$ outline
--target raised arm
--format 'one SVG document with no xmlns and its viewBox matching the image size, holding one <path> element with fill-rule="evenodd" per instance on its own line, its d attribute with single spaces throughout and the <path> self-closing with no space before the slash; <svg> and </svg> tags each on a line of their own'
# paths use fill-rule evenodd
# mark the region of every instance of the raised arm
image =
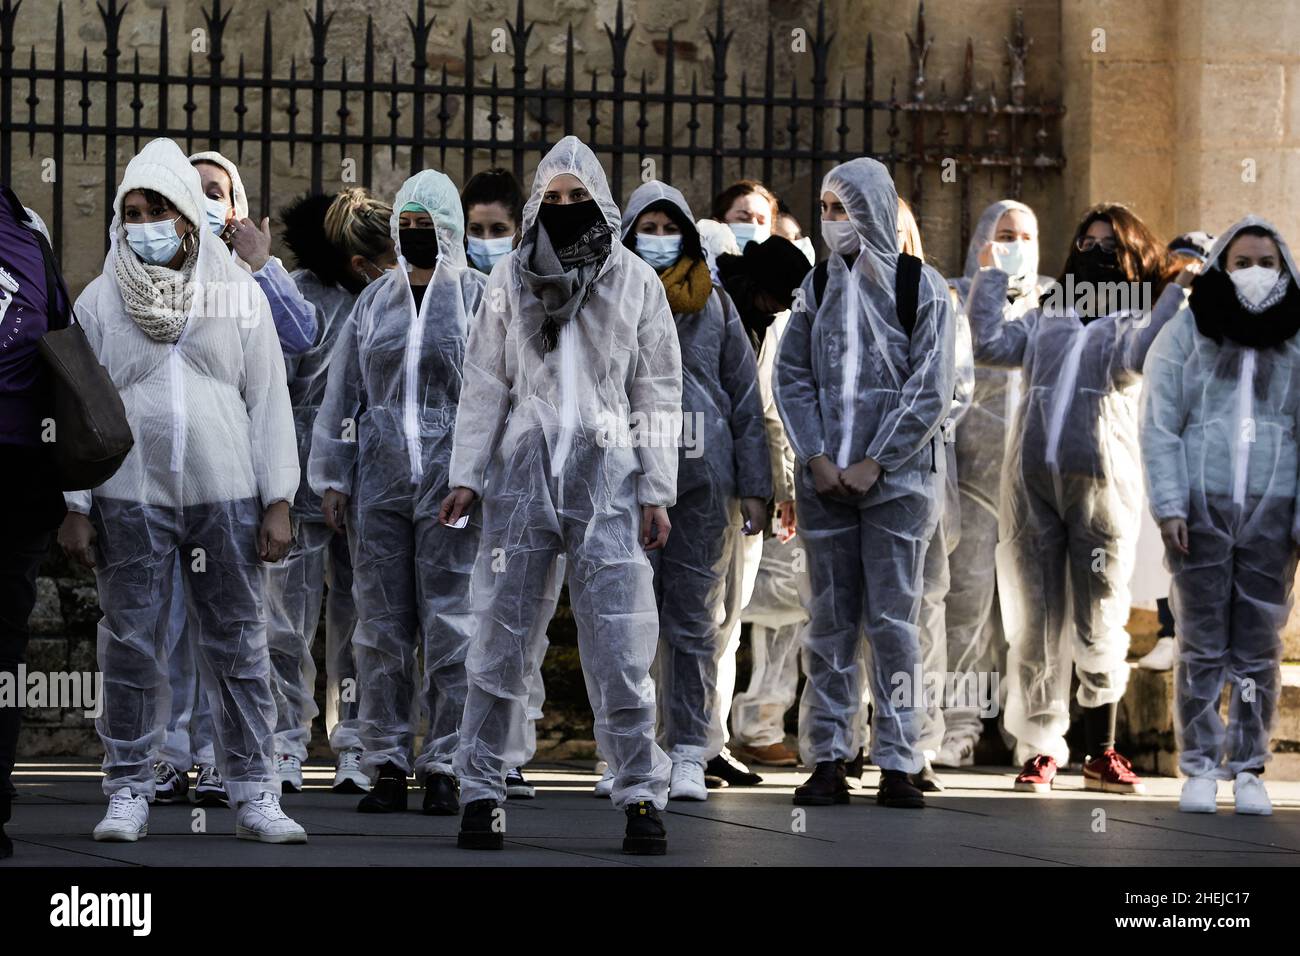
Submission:
<svg viewBox="0 0 1300 956">
<path fill-rule="evenodd" d="M 987 267 L 979 270 L 974 276 L 967 298 L 965 310 L 970 322 L 975 363 L 985 366 L 1015 368 L 1022 364 L 1027 344 L 1041 313 L 1036 309 L 1015 321 L 1005 321 L 1009 277 L 1007 273 L 994 267 Z"/>
<path fill-rule="evenodd" d="M 319 328 L 315 307 L 303 297 L 289 273 L 278 258 L 270 257 L 262 267 L 252 275 L 268 300 L 275 329 L 283 352 L 286 356 L 300 354 L 308 350 L 315 344 Z"/>
</svg>

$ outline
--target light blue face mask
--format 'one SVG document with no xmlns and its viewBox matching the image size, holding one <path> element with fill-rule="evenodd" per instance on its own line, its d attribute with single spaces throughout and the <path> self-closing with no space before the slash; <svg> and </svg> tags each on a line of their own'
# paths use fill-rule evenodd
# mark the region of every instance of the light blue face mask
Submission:
<svg viewBox="0 0 1300 956">
<path fill-rule="evenodd" d="M 180 248 L 182 240 L 174 225 L 181 218 L 178 214 L 174 220 L 145 223 L 125 223 L 125 229 L 128 242 L 132 250 L 144 261 L 156 265 L 165 265 L 173 259 Z"/>
<path fill-rule="evenodd" d="M 220 236 L 227 224 L 230 207 L 223 201 L 205 197 L 206 216 L 209 227 L 214 234 Z"/>
<path fill-rule="evenodd" d="M 681 235 L 653 235 L 639 232 L 636 236 L 636 251 L 640 257 L 658 271 L 673 265 L 680 256 L 682 239 Z"/>
<path fill-rule="evenodd" d="M 502 237 L 483 239 L 472 236 L 468 237 L 467 255 L 476 268 L 485 273 L 490 273 L 498 260 L 510 253 L 513 247 L 514 235 Z"/>
<path fill-rule="evenodd" d="M 762 243 L 770 236 L 770 228 L 765 224 L 759 224 L 751 222 L 733 222 L 727 224 L 735 236 L 738 244 L 742 251 L 750 241 Z"/>
</svg>

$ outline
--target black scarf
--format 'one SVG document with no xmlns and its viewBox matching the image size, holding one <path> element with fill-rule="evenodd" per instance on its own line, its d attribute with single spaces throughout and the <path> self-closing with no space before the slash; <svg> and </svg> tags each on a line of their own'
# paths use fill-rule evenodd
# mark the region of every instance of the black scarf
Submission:
<svg viewBox="0 0 1300 956">
<path fill-rule="evenodd" d="M 1221 345 L 1225 337 L 1240 345 L 1256 349 L 1274 348 L 1278 350 L 1300 330 L 1300 289 L 1291 280 L 1283 299 L 1273 306 L 1258 314 L 1252 313 L 1240 303 L 1232 279 L 1221 268 L 1209 268 L 1193 280 L 1190 302 L 1198 332 Z"/>
<path fill-rule="evenodd" d="M 743 257 L 724 253 L 717 256 L 716 263 L 720 282 L 735 306 L 751 345 L 757 354 L 768 328 L 774 321 L 776 315 L 764 312 L 755 307 L 753 299 L 758 285 L 748 271 Z"/>
</svg>

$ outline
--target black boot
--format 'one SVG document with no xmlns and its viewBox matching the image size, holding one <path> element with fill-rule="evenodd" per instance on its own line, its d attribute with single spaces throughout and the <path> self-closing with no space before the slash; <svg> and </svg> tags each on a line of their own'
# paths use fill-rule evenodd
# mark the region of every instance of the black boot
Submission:
<svg viewBox="0 0 1300 956">
<path fill-rule="evenodd" d="M 803 806 L 827 806 L 835 804 L 848 804 L 850 800 L 850 792 L 846 778 L 845 764 L 843 760 L 818 762 L 810 778 L 802 785 L 794 790 L 793 804 Z"/>
<path fill-rule="evenodd" d="M 877 796 L 877 803 L 886 807 L 903 808 L 923 808 L 925 805 L 923 793 L 911 781 L 907 772 L 892 770 L 882 770 Z"/>
<path fill-rule="evenodd" d="M 627 824 L 623 846 L 623 853 L 639 855 L 665 855 L 667 848 L 666 830 L 659 812 L 650 802 L 640 801 L 626 807 Z"/>
<path fill-rule="evenodd" d="M 438 773 L 431 773 L 426 778 L 424 785 L 425 789 L 422 812 L 426 815 L 451 816 L 459 815 L 460 809 L 458 794 L 458 782 L 454 776 Z"/>
<path fill-rule="evenodd" d="M 402 769 L 391 763 L 387 763 L 379 770 L 379 775 L 370 792 L 358 802 L 357 811 L 363 813 L 387 813 L 404 812 L 407 808 L 407 777 Z"/>
<path fill-rule="evenodd" d="M 457 840 L 457 846 L 462 849 L 483 850 L 502 850 L 504 841 L 504 809 L 493 799 L 483 799 L 470 802 L 465 807 Z M 502 817 L 496 816 L 499 809 Z"/>
</svg>

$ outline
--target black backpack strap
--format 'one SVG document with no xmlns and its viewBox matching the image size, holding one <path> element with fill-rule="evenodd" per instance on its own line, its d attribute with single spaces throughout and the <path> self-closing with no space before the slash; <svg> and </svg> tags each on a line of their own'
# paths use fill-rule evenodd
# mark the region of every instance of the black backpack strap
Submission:
<svg viewBox="0 0 1300 956">
<path fill-rule="evenodd" d="M 814 291 L 818 306 L 824 299 L 825 290 L 828 282 L 828 259 L 823 259 L 814 266 Z"/>
<path fill-rule="evenodd" d="M 919 296 L 919 287 L 922 270 L 922 261 L 918 258 L 901 252 L 897 266 L 895 283 L 896 315 L 909 340 L 916 325 Z"/>
</svg>

